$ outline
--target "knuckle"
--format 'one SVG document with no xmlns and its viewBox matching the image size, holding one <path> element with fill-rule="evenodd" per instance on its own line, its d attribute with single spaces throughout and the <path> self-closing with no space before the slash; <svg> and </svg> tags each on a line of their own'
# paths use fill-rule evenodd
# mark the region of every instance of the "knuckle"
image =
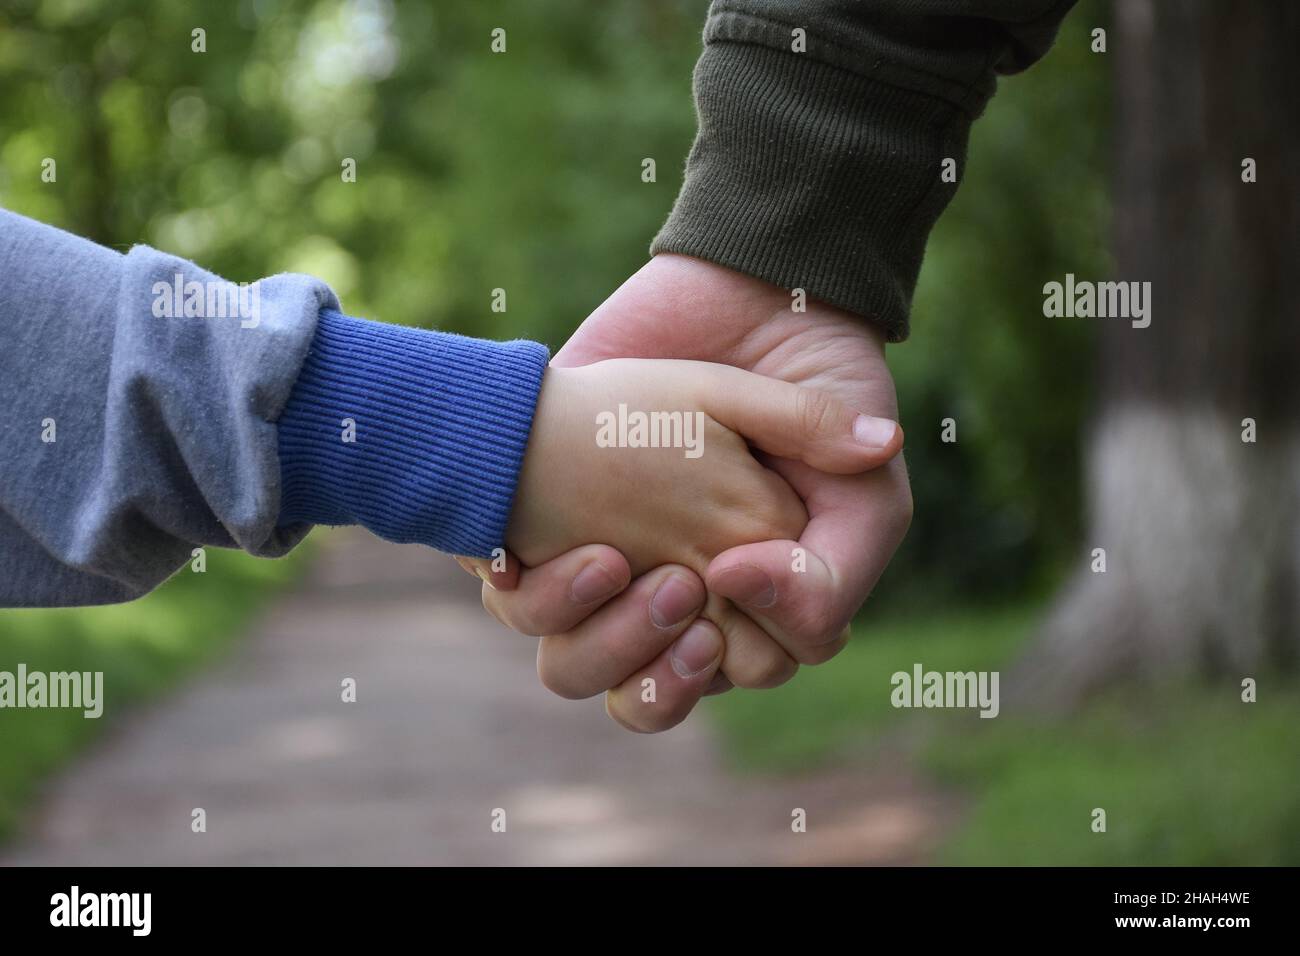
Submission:
<svg viewBox="0 0 1300 956">
<path fill-rule="evenodd" d="M 540 682 L 550 692 L 564 699 L 573 700 L 581 700 L 593 696 L 592 692 L 587 692 L 573 683 L 571 675 L 554 653 L 548 653 L 548 643 L 544 640 L 539 646 L 537 658 L 537 671 Z"/>
<path fill-rule="evenodd" d="M 752 541 L 772 540 L 778 536 L 778 532 L 784 529 L 785 525 L 783 510 L 774 500 L 761 498 L 751 503 L 746 522 L 745 537 Z"/>
<path fill-rule="evenodd" d="M 807 521 L 807 514 L 803 505 L 778 476 L 770 473 L 764 475 L 761 487 L 743 503 L 743 525 L 745 541 L 757 541 L 795 539 L 803 530 Z"/>
<path fill-rule="evenodd" d="M 520 634 L 531 636 L 541 636 L 547 629 L 541 626 L 536 613 L 516 595 L 505 597 L 502 593 L 484 585 L 482 589 L 482 605 L 502 625 Z"/>
<path fill-rule="evenodd" d="M 704 535 L 701 540 L 685 542 L 680 555 L 677 558 L 677 562 L 695 572 L 702 577 L 712 559 L 730 544 L 730 534 L 725 530 L 719 530 L 715 533 Z"/>
<path fill-rule="evenodd" d="M 527 603 L 521 603 L 515 605 L 511 617 L 511 627 L 519 633 L 524 635 L 537 637 L 560 628 L 548 626 L 551 622 L 546 620 L 547 615 L 540 613 L 538 608 Z"/>
<path fill-rule="evenodd" d="M 890 492 L 883 505 L 883 514 L 889 524 L 901 540 L 910 527 L 914 515 L 915 505 L 905 463 L 901 455 L 888 466 L 890 470 Z"/>
<path fill-rule="evenodd" d="M 796 415 L 804 434 L 811 436 L 821 435 L 830 423 L 835 403 L 828 394 L 819 390 L 801 386 L 796 393 Z"/>
<path fill-rule="evenodd" d="M 807 665 L 814 666 L 825 663 L 839 654 L 845 647 L 849 640 L 849 629 L 845 628 L 837 639 L 826 643 L 813 646 L 800 648 L 797 656 L 800 663 Z"/>
<path fill-rule="evenodd" d="M 746 661 L 733 669 L 729 667 L 726 675 L 734 685 L 746 689 L 769 689 L 782 685 L 792 678 L 800 665 L 784 653 L 768 655 Z"/>
<path fill-rule="evenodd" d="M 803 648 L 807 650 L 814 650 L 831 641 L 843 630 L 843 622 L 835 616 L 825 604 L 819 603 L 807 608 L 800 617 L 797 633 Z"/>
<path fill-rule="evenodd" d="M 786 500 L 779 502 L 777 514 L 773 515 L 771 519 L 771 526 L 772 534 L 768 540 L 782 539 L 795 540 L 802 534 L 808 523 L 808 515 L 805 505 L 791 494 L 785 496 Z"/>
<path fill-rule="evenodd" d="M 685 714 L 679 712 L 679 708 L 643 705 L 638 702 L 636 705 L 628 705 L 624 696 L 610 692 L 606 698 L 606 711 L 609 717 L 625 729 L 640 734 L 653 734 L 668 730 L 684 719 Z"/>
<path fill-rule="evenodd" d="M 914 501 L 910 488 L 906 488 L 900 497 L 896 512 L 900 533 L 905 535 L 909 529 L 914 516 Z"/>
</svg>

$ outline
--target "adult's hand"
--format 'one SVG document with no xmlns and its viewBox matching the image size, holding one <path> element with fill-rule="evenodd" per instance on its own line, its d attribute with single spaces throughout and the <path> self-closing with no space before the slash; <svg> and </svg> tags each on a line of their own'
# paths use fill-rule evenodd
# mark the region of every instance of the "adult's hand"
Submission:
<svg viewBox="0 0 1300 956">
<path fill-rule="evenodd" d="M 908 529 L 912 505 L 902 454 L 882 468 L 856 476 L 830 475 L 789 460 L 767 460 L 803 498 L 811 519 L 799 541 L 768 541 L 736 547 L 714 558 L 704 577 L 710 593 L 730 599 L 758 625 L 738 631 L 723 636 L 707 621 L 695 619 L 707 600 L 703 583 L 685 567 L 661 567 L 630 583 L 627 562 L 613 549 L 593 544 L 533 569 L 520 569 L 515 563 L 484 590 L 484 605 L 505 624 L 526 633 L 542 634 L 537 667 L 545 685 L 566 697 L 588 697 L 607 689 L 607 711 L 626 727 L 652 733 L 681 721 L 705 692 L 730 686 L 718 669 L 742 686 L 776 686 L 792 677 L 799 664 L 826 661 L 845 645 L 849 621 L 869 594 Z M 864 319 L 810 300 L 805 312 L 793 312 L 790 292 L 741 273 L 697 259 L 663 253 L 647 263 L 590 316 L 555 357 L 553 364 L 575 366 L 615 357 L 678 358 L 718 362 L 826 391 L 851 407 L 882 419 L 897 419 L 896 392 L 884 358 L 884 336 Z M 643 679 L 655 679 L 654 701 L 643 700 Z"/>
</svg>

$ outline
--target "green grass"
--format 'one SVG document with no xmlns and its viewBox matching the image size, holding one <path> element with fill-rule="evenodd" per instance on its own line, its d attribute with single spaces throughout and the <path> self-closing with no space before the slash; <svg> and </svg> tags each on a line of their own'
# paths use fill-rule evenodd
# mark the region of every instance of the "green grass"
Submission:
<svg viewBox="0 0 1300 956">
<path fill-rule="evenodd" d="M 972 609 L 960 614 L 861 621 L 851 645 L 828 666 L 804 669 L 792 684 L 771 692 L 732 692 L 709 704 L 733 759 L 741 769 L 795 771 L 831 761 L 858 759 L 880 740 L 894 741 L 889 760 L 899 748 L 940 787 L 966 795 L 967 807 L 937 856 L 938 862 L 962 865 L 1300 865 L 1300 682 L 1259 675 L 1259 703 L 1242 704 L 1236 679 L 1213 685 L 1118 689 L 1071 716 L 1051 721 L 1004 712 L 995 720 L 981 720 L 972 712 L 894 710 L 889 701 L 890 675 L 917 662 L 932 670 L 1009 669 L 1030 634 L 1037 611 L 1025 608 Z M 1106 833 L 1092 832 L 1092 810 L 1106 810 Z"/>
<path fill-rule="evenodd" d="M 50 709 L 0 709 L 0 838 L 11 832 L 35 785 L 132 705 L 162 691 L 227 646 L 268 596 L 297 577 L 307 559 L 304 546 L 282 561 L 259 560 L 238 552 L 208 549 L 206 571 L 200 575 L 186 568 L 150 595 L 129 604 L 90 608 L 0 611 L 0 670 L 14 672 L 21 661 L 31 671 L 103 671 L 104 714 L 99 719 L 86 719 L 80 710 Z"/>
<path fill-rule="evenodd" d="M 1093 704 L 1080 718 L 1049 725 L 999 719 L 984 733 L 941 737 L 930 745 L 923 760 L 940 781 L 968 790 L 975 798 L 965 822 L 940 854 L 940 861 L 954 864 L 1083 865 L 1300 865 L 1300 688 L 1266 681 L 1259 703 L 1243 704 L 1232 681 L 1217 688 L 1169 688 L 1157 695 L 1135 690 Z M 1106 812 L 1106 833 L 1096 833 L 1090 828 L 1094 807 Z"/>
<path fill-rule="evenodd" d="M 1001 668 L 1023 641 L 1036 618 L 1035 608 L 1018 606 L 923 617 L 861 615 L 853 627 L 853 638 L 843 652 L 823 666 L 803 668 L 795 679 L 779 688 L 763 691 L 734 691 L 708 702 L 713 716 L 721 726 L 728 745 L 728 754 L 740 769 L 767 771 L 793 771 L 833 760 L 844 751 L 862 749 L 885 732 L 900 728 L 909 715 L 890 706 L 891 676 L 898 671 L 911 672 L 915 662 L 923 664 L 926 670 L 991 670 Z M 972 712 L 961 717 L 986 725 L 998 721 L 981 720 Z"/>
</svg>

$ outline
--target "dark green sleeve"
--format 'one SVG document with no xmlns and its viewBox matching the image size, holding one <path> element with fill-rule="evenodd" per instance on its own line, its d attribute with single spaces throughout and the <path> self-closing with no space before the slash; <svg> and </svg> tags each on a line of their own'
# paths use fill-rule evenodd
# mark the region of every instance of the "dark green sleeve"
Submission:
<svg viewBox="0 0 1300 956">
<path fill-rule="evenodd" d="M 700 129 L 688 160 L 684 187 L 650 251 L 686 254 L 727 266 L 859 314 L 883 326 L 892 342 L 906 338 L 911 297 L 929 231 L 957 188 L 940 176 L 944 158 L 954 158 L 961 173 L 970 126 L 994 91 L 996 74 L 1021 71 L 1045 53 L 1073 0 L 718 0 L 711 5 L 693 84 Z M 801 29 L 804 52 L 794 50 Z"/>
</svg>

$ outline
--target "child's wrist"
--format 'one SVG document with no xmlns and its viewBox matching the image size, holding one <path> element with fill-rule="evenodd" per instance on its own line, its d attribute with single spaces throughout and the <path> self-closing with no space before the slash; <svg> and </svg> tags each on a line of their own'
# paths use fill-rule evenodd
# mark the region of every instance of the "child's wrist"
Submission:
<svg viewBox="0 0 1300 956">
<path fill-rule="evenodd" d="M 485 558 L 502 543 L 547 356 L 546 347 L 528 341 L 498 343 L 362 320 L 324 310 L 303 370 L 278 424 L 282 479 L 280 523 L 360 524 L 389 540 L 420 543 L 456 553 Z"/>
</svg>

